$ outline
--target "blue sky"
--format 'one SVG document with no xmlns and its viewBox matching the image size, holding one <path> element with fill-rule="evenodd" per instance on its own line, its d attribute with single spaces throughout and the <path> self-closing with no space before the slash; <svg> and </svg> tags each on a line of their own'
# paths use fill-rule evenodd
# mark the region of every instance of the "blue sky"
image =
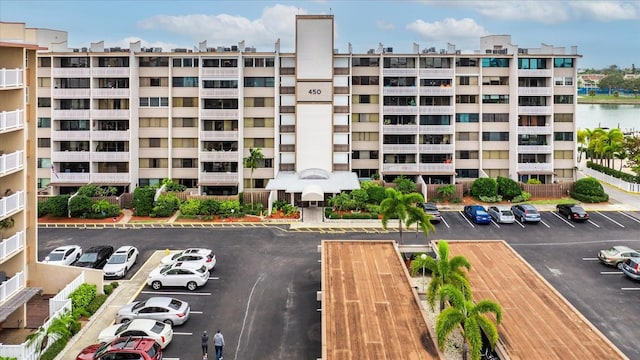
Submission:
<svg viewBox="0 0 640 360">
<path fill-rule="evenodd" d="M 0 0 L 0 21 L 23 22 L 29 27 L 47 28 L 68 31 L 70 47 L 86 47 L 92 42 L 105 41 L 106 46 L 128 47 L 129 42 L 141 40 L 144 47 L 162 47 L 166 50 L 177 47 L 191 48 L 206 39 L 209 47 L 235 45 L 242 40 L 259 51 L 273 51 L 276 40 L 281 39 L 281 52 L 293 51 L 296 14 L 334 14 L 336 30 L 335 47 L 345 53 L 350 42 L 354 53 L 363 53 L 381 43 L 386 47 L 393 47 L 395 53 L 412 53 L 413 43 L 418 43 L 421 49 L 429 47 L 444 48 L 451 43 L 461 50 L 478 50 L 480 35 L 511 34 L 512 43 L 520 47 L 537 48 L 542 43 L 569 48 L 575 44 L 583 57 L 579 62 L 579 68 L 602 68 L 614 64 L 623 68 L 640 67 L 640 0 L 623 1 L 499 0 L 418 0 L 414 1 L 350 0 L 284 1 L 218 0 L 46 0 Z"/>
</svg>

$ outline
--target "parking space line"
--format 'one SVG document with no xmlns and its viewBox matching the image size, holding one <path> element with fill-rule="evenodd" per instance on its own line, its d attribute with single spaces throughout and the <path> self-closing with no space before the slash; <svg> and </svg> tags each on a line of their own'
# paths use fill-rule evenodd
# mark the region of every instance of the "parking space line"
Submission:
<svg viewBox="0 0 640 360">
<path fill-rule="evenodd" d="M 599 259 L 596 257 L 583 257 L 582 260 L 589 261 L 596 261 Z"/>
<path fill-rule="evenodd" d="M 498 228 L 500 228 L 500 225 L 492 219 L 491 222 L 493 224 Z"/>
<path fill-rule="evenodd" d="M 525 227 L 525 225 L 519 221 L 517 220 L 515 220 L 515 224 L 516 223 L 524 229 Z"/>
<path fill-rule="evenodd" d="M 598 228 L 600 228 L 600 226 L 591 220 L 588 220 L 589 223 L 597 227 Z"/>
<path fill-rule="evenodd" d="M 461 212 L 458 212 L 469 225 L 473 228 L 475 228 L 475 227 L 471 222 L 464 214 L 464 213 L 460 211 Z"/>
<path fill-rule="evenodd" d="M 203 314 L 203 312 L 201 311 L 190 311 L 190 314 Z"/>
<path fill-rule="evenodd" d="M 625 226 L 599 211 L 595 212 L 600 215 L 609 220 L 615 224 L 623 228 L 625 228 Z"/>
<path fill-rule="evenodd" d="M 164 357 L 163 356 L 163 360 L 180 360 L 180 358 Z"/>
<path fill-rule="evenodd" d="M 441 216 L 441 220 L 449 230 L 450 226 L 449 225 L 447 222 L 448 221 L 446 221 L 444 216 Z"/>
<path fill-rule="evenodd" d="M 640 291 L 640 288 L 621 288 L 622 291 Z"/>
<path fill-rule="evenodd" d="M 545 221 L 540 220 L 540 222 L 548 228 L 552 227 L 551 226 L 544 222 Z"/>
<path fill-rule="evenodd" d="M 617 212 L 624 216 L 636 222 L 636 223 L 640 223 L 640 219 L 637 218 L 633 216 L 628 214 L 625 212 Z"/>
<path fill-rule="evenodd" d="M 566 223 L 568 225 L 572 227 L 573 228 L 575 228 L 575 226 L 565 219 L 559 215 L 554 212 L 551 212 L 551 214 L 555 216 L 559 219 Z"/>
<path fill-rule="evenodd" d="M 601 271 L 600 274 L 603 275 L 621 275 L 624 273 L 621 271 Z"/>
<path fill-rule="evenodd" d="M 173 292 L 153 291 L 143 291 L 140 293 L 146 294 L 167 295 L 183 295 L 204 296 L 210 296 L 211 294 L 212 293 L 196 292 Z"/>
<path fill-rule="evenodd" d="M 207 280 L 219 280 L 219 277 L 211 277 Z"/>
<path fill-rule="evenodd" d="M 190 332 L 173 332 L 173 335 L 186 336 L 191 336 L 194 334 Z M 165 359 L 167 359 L 166 357 Z"/>
</svg>

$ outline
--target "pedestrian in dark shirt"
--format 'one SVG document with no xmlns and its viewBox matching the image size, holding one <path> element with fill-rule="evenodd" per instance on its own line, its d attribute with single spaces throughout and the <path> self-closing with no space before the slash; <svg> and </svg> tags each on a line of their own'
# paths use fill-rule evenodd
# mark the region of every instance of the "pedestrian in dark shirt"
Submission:
<svg viewBox="0 0 640 360">
<path fill-rule="evenodd" d="M 203 359 L 208 359 L 208 344 L 209 338 L 206 330 L 205 330 L 202 335 L 201 340 L 202 351 Z"/>
</svg>

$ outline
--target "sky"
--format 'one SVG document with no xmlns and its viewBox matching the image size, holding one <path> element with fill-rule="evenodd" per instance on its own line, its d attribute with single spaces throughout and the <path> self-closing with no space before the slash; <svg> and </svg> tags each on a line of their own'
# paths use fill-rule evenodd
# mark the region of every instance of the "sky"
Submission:
<svg viewBox="0 0 640 360">
<path fill-rule="evenodd" d="M 0 0 L 0 21 L 25 23 L 27 27 L 44 28 L 68 31 L 69 48 L 89 47 L 91 42 L 104 41 L 107 47 L 129 47 L 129 43 L 140 40 L 143 47 L 161 47 L 166 51 L 175 48 L 192 48 L 205 39 L 208 47 L 237 45 L 241 41 L 259 51 L 273 52 L 276 40 L 280 39 L 282 52 L 294 52 L 295 34 L 295 14 L 334 15 L 335 33 L 334 47 L 344 54 L 351 43 L 353 53 L 364 53 L 379 46 L 392 47 L 395 53 L 412 53 L 414 42 L 423 48 L 445 49 L 448 43 L 454 44 L 458 50 L 478 50 L 480 35 L 511 35 L 511 43 L 523 48 L 537 48 L 544 44 L 562 47 L 576 46 L 583 58 L 578 61 L 578 68 L 604 68 L 613 65 L 623 68 L 640 67 L 640 0 L 620 1 L 582 0 L 416 0 L 412 1 L 354 0 L 261 1 L 253 0 L 39 0 Z"/>
</svg>

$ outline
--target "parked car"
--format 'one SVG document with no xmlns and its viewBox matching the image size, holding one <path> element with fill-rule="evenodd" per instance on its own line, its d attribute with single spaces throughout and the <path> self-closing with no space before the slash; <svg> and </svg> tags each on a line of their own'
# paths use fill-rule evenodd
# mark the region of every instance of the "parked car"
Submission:
<svg viewBox="0 0 640 360">
<path fill-rule="evenodd" d="M 634 280 L 640 280 L 640 258 L 635 257 L 637 258 L 631 258 L 627 259 L 623 262 L 622 269 L 623 273 L 628 277 Z"/>
<path fill-rule="evenodd" d="M 139 336 L 152 338 L 164 349 L 172 341 L 173 331 L 171 325 L 158 321 L 150 319 L 134 319 L 134 320 L 120 324 L 116 324 L 103 329 L 98 336 L 98 342 L 106 342 L 108 343 L 119 337 Z"/>
<path fill-rule="evenodd" d="M 621 269 L 624 261 L 630 258 L 640 258 L 640 251 L 636 250 L 626 246 L 614 246 L 609 249 L 605 250 L 600 250 L 598 254 L 598 258 L 600 262 L 607 265 L 614 266 Z"/>
<path fill-rule="evenodd" d="M 76 360 L 107 360 L 124 359 L 147 360 L 161 360 L 163 353 L 161 346 L 152 338 L 142 337 L 119 337 L 111 342 L 95 344 L 89 346 L 85 348 L 77 355 Z"/>
<path fill-rule="evenodd" d="M 536 208 L 532 205 L 526 204 L 519 204 L 511 206 L 511 210 L 513 213 L 515 218 L 520 220 L 521 223 L 529 222 L 532 223 L 536 223 L 540 222 L 541 218 L 540 214 Z"/>
<path fill-rule="evenodd" d="M 589 216 L 587 212 L 580 206 L 575 204 L 559 204 L 555 207 L 559 214 L 567 218 L 567 220 L 578 221 L 583 222 L 588 220 Z"/>
<path fill-rule="evenodd" d="M 168 265 L 173 264 L 177 262 L 184 262 L 182 263 L 191 262 L 204 262 L 204 264 L 210 272 L 216 265 L 217 261 L 215 254 L 212 250 L 208 249 L 200 248 L 190 248 L 176 254 L 168 255 L 161 259 L 161 265 Z"/>
<path fill-rule="evenodd" d="M 137 319 L 150 319 L 163 322 L 170 325 L 182 325 L 189 319 L 190 313 L 190 307 L 187 302 L 177 299 L 169 297 L 152 297 L 146 300 L 136 301 L 122 307 L 117 313 L 115 319 L 117 323 L 125 323 Z"/>
<path fill-rule="evenodd" d="M 423 209 L 426 214 L 431 216 L 431 220 L 429 220 L 433 223 L 437 223 L 441 222 L 442 218 L 439 210 L 436 204 L 432 202 L 427 202 L 423 204 Z"/>
<path fill-rule="evenodd" d="M 188 290 L 193 291 L 207 283 L 210 275 L 208 270 L 202 261 L 198 262 L 179 262 L 169 265 L 161 266 L 151 271 L 148 277 L 147 284 L 151 286 L 155 291 L 167 286 L 186 287 Z"/>
<path fill-rule="evenodd" d="M 78 260 L 81 256 L 83 252 L 81 247 L 77 245 L 67 245 L 58 247 L 49 253 L 45 258 L 43 262 L 45 263 L 63 265 L 71 265 Z"/>
<path fill-rule="evenodd" d="M 492 206 L 487 209 L 487 211 L 493 220 L 498 223 L 506 223 L 511 224 L 515 222 L 515 218 L 513 213 L 508 207 L 502 206 Z"/>
<path fill-rule="evenodd" d="M 98 245 L 90 248 L 86 250 L 74 265 L 78 267 L 82 267 L 98 269 L 102 269 L 105 265 L 110 256 L 113 254 L 114 250 L 113 246 L 107 245 Z"/>
<path fill-rule="evenodd" d="M 491 221 L 491 217 L 486 211 L 484 207 L 480 205 L 468 205 L 464 207 L 464 212 L 471 220 L 477 224 L 489 224 Z"/>
<path fill-rule="evenodd" d="M 115 251 L 108 259 L 106 264 L 103 269 L 104 277 L 111 278 L 109 277 L 123 278 L 126 274 L 133 266 L 137 261 L 139 253 L 138 248 L 131 246 L 122 246 Z"/>
</svg>

